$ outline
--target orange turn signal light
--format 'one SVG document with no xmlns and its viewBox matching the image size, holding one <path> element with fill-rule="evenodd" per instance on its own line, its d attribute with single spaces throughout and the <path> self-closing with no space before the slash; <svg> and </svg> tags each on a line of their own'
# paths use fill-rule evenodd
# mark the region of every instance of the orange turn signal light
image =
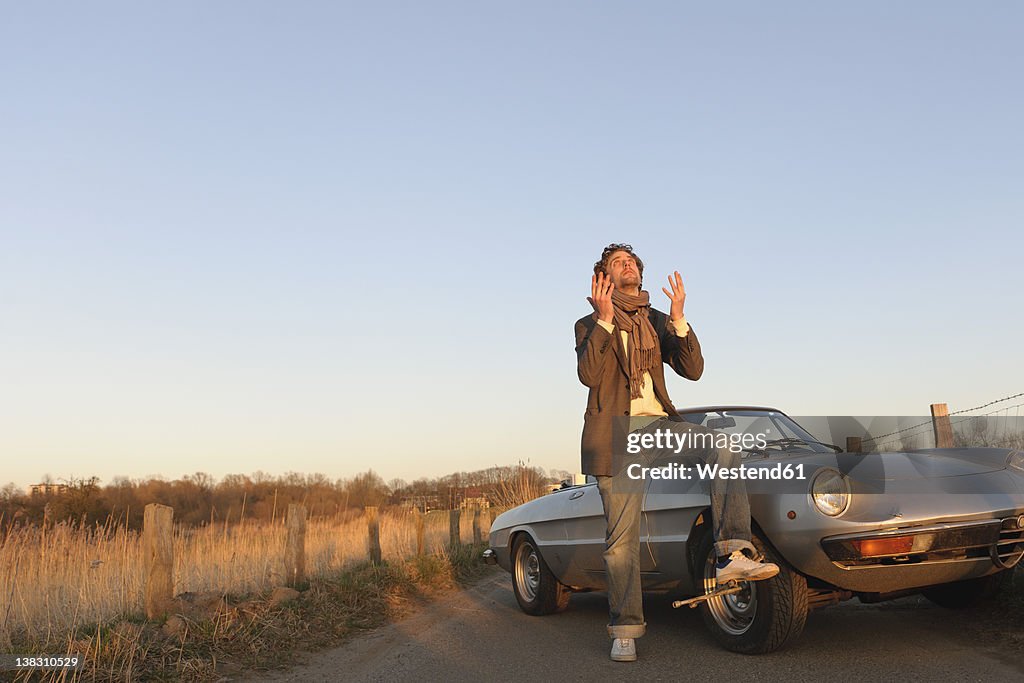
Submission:
<svg viewBox="0 0 1024 683">
<path fill-rule="evenodd" d="M 862 557 L 869 557 L 889 555 L 897 555 L 911 552 L 914 544 L 914 536 L 900 536 L 898 537 L 858 540 L 853 542 L 854 547 Z"/>
</svg>

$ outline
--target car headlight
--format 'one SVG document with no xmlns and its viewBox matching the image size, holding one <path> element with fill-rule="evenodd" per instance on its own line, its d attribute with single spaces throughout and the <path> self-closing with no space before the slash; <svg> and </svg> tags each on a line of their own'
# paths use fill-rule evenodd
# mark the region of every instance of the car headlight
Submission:
<svg viewBox="0 0 1024 683">
<path fill-rule="evenodd" d="M 1013 451 L 1010 455 L 1007 461 L 1007 465 L 1020 471 L 1024 471 L 1024 451 Z"/>
<path fill-rule="evenodd" d="M 837 471 L 830 468 L 822 468 L 813 476 L 810 487 L 810 495 L 818 511 L 827 516 L 834 517 L 841 515 L 848 508 L 852 495 L 848 480 Z"/>
</svg>

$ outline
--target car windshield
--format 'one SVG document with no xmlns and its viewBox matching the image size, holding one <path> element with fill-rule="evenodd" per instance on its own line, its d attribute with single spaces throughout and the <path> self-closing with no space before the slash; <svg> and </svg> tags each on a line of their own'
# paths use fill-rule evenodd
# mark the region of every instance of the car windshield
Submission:
<svg viewBox="0 0 1024 683">
<path fill-rule="evenodd" d="M 834 452 L 829 445 L 821 443 L 789 417 L 777 411 L 740 409 L 723 409 L 703 412 L 681 412 L 681 416 L 687 421 L 730 434 L 747 434 L 763 439 L 764 448 L 756 447 L 750 450 L 766 451 Z"/>
</svg>

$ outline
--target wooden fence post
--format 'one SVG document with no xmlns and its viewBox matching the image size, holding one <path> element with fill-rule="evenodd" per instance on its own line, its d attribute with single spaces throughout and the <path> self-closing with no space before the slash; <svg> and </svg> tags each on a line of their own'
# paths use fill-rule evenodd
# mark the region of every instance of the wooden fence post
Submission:
<svg viewBox="0 0 1024 683">
<path fill-rule="evenodd" d="M 381 564 L 381 551 L 379 531 L 378 508 L 375 506 L 367 506 L 365 509 L 367 519 L 368 531 L 368 537 L 369 557 L 371 564 L 377 565 Z"/>
<path fill-rule="evenodd" d="M 933 429 L 935 437 L 935 444 L 936 448 L 953 448 L 954 444 L 953 433 L 947 404 L 943 403 L 937 403 L 930 406 L 933 424 Z"/>
<path fill-rule="evenodd" d="M 449 527 L 450 534 L 449 545 L 453 547 L 461 545 L 460 524 L 460 511 L 458 508 L 450 510 L 449 521 L 450 522 Z"/>
<path fill-rule="evenodd" d="M 305 549 L 306 511 L 303 505 L 293 503 L 288 506 L 286 522 L 287 532 L 287 537 L 285 553 L 285 575 L 287 584 L 296 589 L 305 583 Z"/>
<path fill-rule="evenodd" d="M 479 544 L 482 542 L 481 527 L 481 510 L 478 505 L 474 508 L 472 524 L 473 538 L 473 544 Z"/>
<path fill-rule="evenodd" d="M 147 504 L 144 511 L 143 548 L 146 579 L 144 597 L 147 618 L 154 619 L 162 617 L 170 607 L 173 599 L 173 508 L 158 504 Z"/>
<path fill-rule="evenodd" d="M 849 453 L 862 453 L 862 437 L 851 437 L 846 437 L 846 451 Z"/>
<path fill-rule="evenodd" d="M 425 515 L 420 510 L 416 509 L 415 511 L 416 519 L 416 531 L 417 555 L 425 555 Z"/>
</svg>

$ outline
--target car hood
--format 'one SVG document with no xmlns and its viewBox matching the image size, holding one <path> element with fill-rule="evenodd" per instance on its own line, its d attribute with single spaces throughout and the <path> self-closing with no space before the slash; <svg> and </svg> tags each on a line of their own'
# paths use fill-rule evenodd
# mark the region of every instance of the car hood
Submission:
<svg viewBox="0 0 1024 683">
<path fill-rule="evenodd" d="M 838 454 L 839 469 L 855 480 L 866 481 L 900 481 L 978 475 L 1005 469 L 1011 450 L 990 448 L 965 448 L 961 449 L 932 449 L 908 452 L 871 453 L 862 455 L 854 454 Z"/>
</svg>

